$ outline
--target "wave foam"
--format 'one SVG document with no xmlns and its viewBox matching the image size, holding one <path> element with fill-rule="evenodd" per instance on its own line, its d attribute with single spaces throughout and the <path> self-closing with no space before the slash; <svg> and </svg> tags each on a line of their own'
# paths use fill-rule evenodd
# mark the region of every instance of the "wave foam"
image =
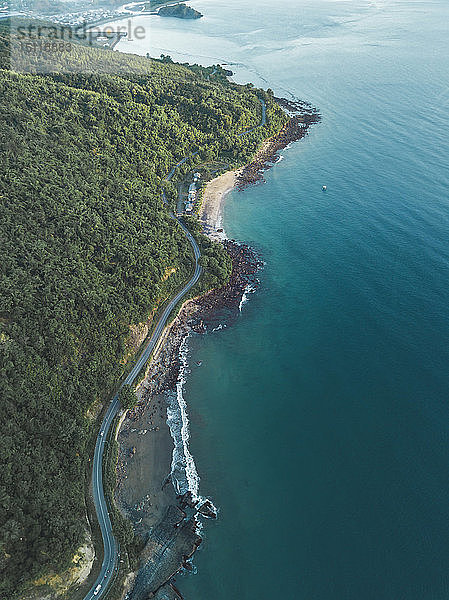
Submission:
<svg viewBox="0 0 449 600">
<path fill-rule="evenodd" d="M 257 288 L 257 284 L 253 283 L 254 284 L 247 284 L 244 290 L 239 306 L 239 311 L 241 312 L 244 305 L 248 302 L 249 298 L 249 295 L 254 293 L 255 292 Z"/>
<path fill-rule="evenodd" d="M 176 393 L 169 394 L 167 412 L 167 421 L 174 443 L 174 447 L 172 461 L 172 470 L 171 474 L 174 487 L 177 494 L 182 495 L 190 491 L 194 500 L 198 499 L 199 482 L 200 480 L 197 472 L 195 463 L 189 449 L 189 439 L 190 435 L 189 422 L 187 411 L 187 406 L 183 396 L 183 386 L 185 382 L 185 377 L 188 367 L 187 356 L 188 352 L 187 337 L 181 343 L 179 355 L 181 364 L 178 380 L 176 384 Z"/>
<path fill-rule="evenodd" d="M 174 444 L 172 459 L 171 472 L 172 483 L 177 494 L 181 496 L 190 492 L 192 499 L 196 504 L 196 508 L 200 509 L 202 505 L 208 502 L 212 511 L 217 515 L 218 511 L 210 500 L 199 495 L 199 488 L 200 480 L 193 457 L 189 449 L 190 429 L 186 402 L 183 395 L 183 387 L 186 381 L 186 374 L 190 371 L 188 367 L 188 335 L 182 342 L 179 350 L 180 368 L 178 379 L 176 386 L 176 392 L 168 393 L 167 421 Z"/>
</svg>

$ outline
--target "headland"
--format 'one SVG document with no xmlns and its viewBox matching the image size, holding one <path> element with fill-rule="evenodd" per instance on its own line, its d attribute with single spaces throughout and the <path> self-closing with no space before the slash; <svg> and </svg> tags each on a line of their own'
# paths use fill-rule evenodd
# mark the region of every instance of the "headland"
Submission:
<svg viewBox="0 0 449 600">
<path fill-rule="evenodd" d="M 199 479 L 193 458 L 189 450 L 189 430 L 188 411 L 183 395 L 183 386 L 188 368 L 188 336 L 209 333 L 231 324 L 240 312 L 245 292 L 258 286 L 257 272 L 263 267 L 262 257 L 251 247 L 226 238 L 222 222 L 223 200 L 232 189 L 242 191 L 246 186 L 264 183 L 264 173 L 277 163 L 279 151 L 307 135 L 310 125 L 321 118 L 315 109 L 303 102 L 277 99 L 278 103 L 291 117 L 279 133 L 261 144 L 252 161 L 242 168 L 226 171 L 206 183 L 198 216 L 204 233 L 216 241 L 220 241 L 232 260 L 232 274 L 227 285 L 184 303 L 179 313 L 165 333 L 164 337 L 137 390 L 139 402 L 136 408 L 128 412 L 118 435 L 119 451 L 116 497 L 117 505 L 133 524 L 135 530 L 146 542 L 140 570 L 129 579 L 128 599 L 143 600 L 163 594 L 171 598 L 181 597 L 175 585 L 175 577 L 182 569 L 192 569 L 190 560 L 202 540 L 202 524 L 204 520 L 218 517 L 212 500 L 200 496 Z"/>
</svg>

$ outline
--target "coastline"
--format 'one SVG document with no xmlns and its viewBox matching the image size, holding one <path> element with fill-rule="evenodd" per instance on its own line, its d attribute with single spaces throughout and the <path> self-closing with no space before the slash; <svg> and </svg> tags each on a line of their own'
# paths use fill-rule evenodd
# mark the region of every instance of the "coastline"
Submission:
<svg viewBox="0 0 449 600">
<path fill-rule="evenodd" d="M 281 108 L 290 116 L 289 120 L 277 134 L 270 138 L 264 140 L 250 162 L 243 167 L 225 172 L 207 183 L 204 192 L 198 216 L 203 228 L 203 232 L 214 240 L 222 241 L 226 236 L 223 230 L 222 215 L 223 206 L 226 195 L 234 189 L 241 191 L 252 185 L 265 182 L 263 174 L 274 166 L 280 159 L 279 152 L 307 135 L 311 125 L 320 121 L 320 116 L 317 110 L 307 103 L 296 100 L 292 101 L 284 98 L 274 98 Z"/>
<path fill-rule="evenodd" d="M 202 541 L 201 531 L 204 519 L 215 519 L 218 512 L 210 499 L 202 497 L 199 491 L 199 479 L 193 459 L 189 451 L 189 429 L 188 410 L 183 395 L 185 376 L 193 365 L 188 364 L 188 336 L 210 333 L 224 326 L 238 316 L 247 285 L 256 285 L 256 274 L 262 265 L 262 261 L 249 246 L 226 240 L 224 244 L 233 261 L 233 268 L 230 282 L 221 289 L 213 290 L 203 296 L 186 301 L 167 331 L 137 390 L 139 401 L 136 407 L 127 413 L 118 434 L 119 454 L 115 500 L 120 511 L 132 522 L 134 530 L 145 542 L 140 569 L 129 578 L 132 600 L 144 600 L 154 592 L 171 597 L 175 574 L 192 568 L 189 560 Z M 171 548 L 163 557 L 161 553 L 164 548 Z"/>
<path fill-rule="evenodd" d="M 199 219 L 202 225 L 204 233 L 214 240 L 218 239 L 221 240 L 225 237 L 223 232 L 217 232 L 217 229 L 222 229 L 222 213 L 224 200 L 227 194 L 231 192 L 236 187 L 238 179 L 243 169 L 238 169 L 226 172 L 208 182 L 205 188 L 201 205 L 199 212 Z"/>
<path fill-rule="evenodd" d="M 279 161 L 279 151 L 305 136 L 311 124 L 319 120 L 319 114 L 310 105 L 280 99 L 279 103 L 290 116 L 289 122 L 274 136 L 264 140 L 251 161 L 243 167 L 223 173 L 206 183 L 198 215 L 203 231 L 209 238 L 222 244 L 231 257 L 233 266 L 229 283 L 221 289 L 211 291 L 200 297 L 186 301 L 164 336 L 144 378 L 137 388 L 139 403 L 133 411 L 129 411 L 118 433 L 119 459 L 117 468 L 118 482 L 115 495 L 118 507 L 132 522 L 135 532 L 145 540 L 141 567 L 130 579 L 135 586 L 126 598 L 143 600 L 152 594 L 172 595 L 175 576 L 182 570 L 191 570 L 190 558 L 200 544 L 203 519 L 217 517 L 217 510 L 210 499 L 200 496 L 199 480 L 194 461 L 189 450 L 189 430 L 188 409 L 183 396 L 184 375 L 189 372 L 188 355 L 188 336 L 209 333 L 225 327 L 237 317 L 251 292 L 258 287 L 257 272 L 263 267 L 263 261 L 251 247 L 228 239 L 223 229 L 222 214 L 225 196 L 235 189 L 241 191 L 251 185 L 264 182 L 263 173 Z M 169 548 L 171 552 L 162 557 L 161 548 Z"/>
</svg>

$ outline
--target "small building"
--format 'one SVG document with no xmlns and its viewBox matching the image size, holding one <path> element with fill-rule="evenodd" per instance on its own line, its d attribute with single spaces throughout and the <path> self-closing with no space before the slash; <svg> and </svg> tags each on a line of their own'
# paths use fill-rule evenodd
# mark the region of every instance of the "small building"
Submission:
<svg viewBox="0 0 449 600">
<path fill-rule="evenodd" d="M 188 192 L 188 201 L 190 202 L 194 202 L 196 198 L 196 188 L 195 183 L 191 183 L 193 184 L 190 184 Z"/>
<path fill-rule="evenodd" d="M 185 209 L 187 213 L 191 213 L 193 209 L 193 203 L 191 202 L 186 202 L 185 207 Z"/>
</svg>

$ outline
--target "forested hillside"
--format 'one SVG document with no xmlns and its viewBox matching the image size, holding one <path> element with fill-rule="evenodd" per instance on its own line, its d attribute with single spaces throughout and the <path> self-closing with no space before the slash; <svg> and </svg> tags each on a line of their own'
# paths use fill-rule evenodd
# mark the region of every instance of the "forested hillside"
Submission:
<svg viewBox="0 0 449 600">
<path fill-rule="evenodd" d="M 0 404 L 2 419 L 0 450 L 0 598 L 12 600 L 25 585 L 43 573 L 65 567 L 84 536 L 86 517 L 84 493 L 88 442 L 95 426 L 88 418 L 88 409 L 109 396 L 123 372 L 124 345 L 131 324 L 145 320 L 157 304 L 188 278 L 192 267 L 191 248 L 160 197 L 163 186 L 170 201 L 174 196 L 174 185 L 161 182 L 169 170 L 182 157 L 196 151 L 195 161 L 225 155 L 234 164 L 246 161 L 264 136 L 280 127 L 284 117 L 268 96 L 270 125 L 240 139 L 235 134 L 259 123 L 261 107 L 254 89 L 209 81 L 206 72 L 90 48 L 80 48 L 71 56 L 73 73 L 41 76 L 0 70 L 1 109 L 0 236 Z M 116 65 L 116 75 L 76 74 L 77 62 Z M 227 272 L 220 267 L 206 273 L 209 285 L 218 285 Z"/>
</svg>

